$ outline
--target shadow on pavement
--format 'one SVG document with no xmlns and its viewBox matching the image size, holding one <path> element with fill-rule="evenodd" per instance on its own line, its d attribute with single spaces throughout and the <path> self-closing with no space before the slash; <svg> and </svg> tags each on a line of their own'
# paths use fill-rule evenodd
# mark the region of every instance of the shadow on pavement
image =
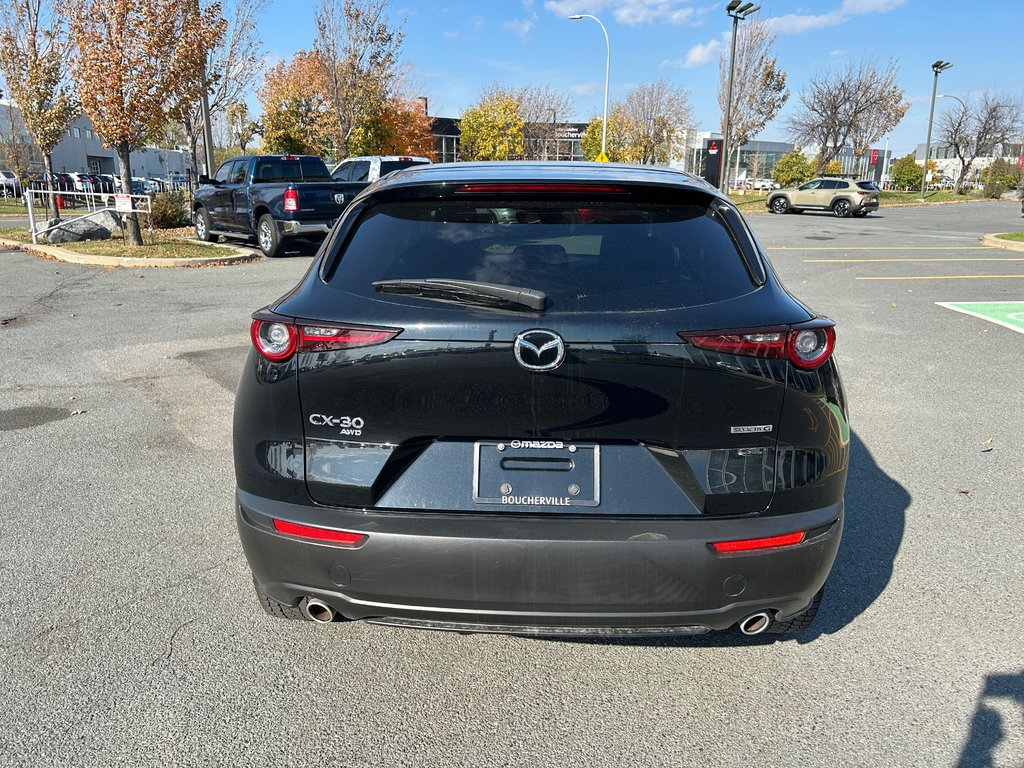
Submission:
<svg viewBox="0 0 1024 768">
<path fill-rule="evenodd" d="M 792 636 L 777 635 L 743 636 L 737 628 L 700 635 L 663 638 L 587 638 L 561 640 L 571 642 L 648 646 L 715 647 L 769 645 L 778 641 L 795 640 L 801 644 L 810 642 L 825 634 L 833 634 L 843 629 L 872 605 L 888 586 L 904 533 L 906 512 L 911 499 L 907 491 L 876 464 L 870 452 L 855 433 L 851 430 L 851 449 L 846 494 L 845 524 L 839 552 L 826 586 L 824 599 L 815 621 L 806 629 Z"/>
<path fill-rule="evenodd" d="M 1018 741 L 1024 738 L 1024 671 L 1017 674 L 996 674 L 987 676 L 972 719 L 968 737 L 955 768 L 987 768 L 999 765 L 1024 765 L 1024 750 L 1018 746 L 1017 755 L 1000 755 L 1000 744 L 1015 734 Z"/>
</svg>

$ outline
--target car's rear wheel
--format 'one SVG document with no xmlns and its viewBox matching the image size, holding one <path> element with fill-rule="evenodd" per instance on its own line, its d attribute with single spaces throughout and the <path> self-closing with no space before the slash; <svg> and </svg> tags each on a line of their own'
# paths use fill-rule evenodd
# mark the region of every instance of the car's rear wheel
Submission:
<svg viewBox="0 0 1024 768">
<path fill-rule="evenodd" d="M 290 620 L 308 620 L 302 611 L 300 606 L 291 606 L 280 602 L 262 593 L 255 581 L 253 583 L 258 602 L 265 612 L 272 617 Z"/>
<path fill-rule="evenodd" d="M 799 615 L 785 621 L 772 623 L 763 631 L 767 634 L 794 634 L 806 628 L 812 623 L 818 612 L 824 593 L 824 587 L 822 587 L 814 596 L 806 611 Z"/>
<path fill-rule="evenodd" d="M 773 199 L 771 203 L 771 211 L 776 214 L 786 214 L 790 207 L 789 202 L 784 196 L 780 196 Z"/>
<path fill-rule="evenodd" d="M 280 251 L 281 243 L 281 237 L 276 224 L 270 214 L 264 214 L 259 219 L 257 226 L 257 241 L 262 252 L 269 258 L 277 256 Z"/>
<path fill-rule="evenodd" d="M 211 233 L 211 225 L 209 216 L 204 207 L 198 207 L 194 214 L 194 224 L 197 239 L 206 242 L 211 242 L 216 238 Z"/>
<path fill-rule="evenodd" d="M 841 199 L 835 201 L 832 206 L 832 211 L 835 216 L 841 218 L 845 218 L 851 215 L 852 206 L 848 200 Z"/>
</svg>

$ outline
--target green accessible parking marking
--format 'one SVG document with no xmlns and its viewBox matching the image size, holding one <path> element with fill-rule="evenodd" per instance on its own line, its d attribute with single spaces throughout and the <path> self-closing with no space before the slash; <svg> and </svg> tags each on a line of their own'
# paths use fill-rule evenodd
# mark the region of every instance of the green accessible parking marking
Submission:
<svg viewBox="0 0 1024 768">
<path fill-rule="evenodd" d="M 999 301 L 997 302 L 974 302 L 958 303 L 936 302 L 940 306 L 992 322 L 1020 333 L 1024 333 L 1024 301 Z"/>
</svg>

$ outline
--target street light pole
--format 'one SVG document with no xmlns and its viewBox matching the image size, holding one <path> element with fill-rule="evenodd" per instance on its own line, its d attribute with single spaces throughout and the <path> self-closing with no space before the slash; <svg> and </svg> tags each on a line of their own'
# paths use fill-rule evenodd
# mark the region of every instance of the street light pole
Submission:
<svg viewBox="0 0 1024 768">
<path fill-rule="evenodd" d="M 601 154 L 605 156 L 606 150 L 606 145 L 608 114 L 608 99 L 610 67 L 610 43 L 608 34 L 606 29 L 602 22 L 595 16 L 588 14 L 575 14 L 569 17 L 570 20 L 579 20 L 583 18 L 588 18 L 593 20 L 598 23 L 602 30 L 606 41 L 606 67 L 604 91 L 604 107 L 602 129 L 602 135 Z"/>
<path fill-rule="evenodd" d="M 730 127 L 736 43 L 738 26 L 738 22 L 761 8 L 750 2 L 741 5 L 742 0 L 731 0 L 726 7 L 727 14 L 733 21 L 730 56 L 726 109 L 724 119 L 720 167 L 719 189 L 724 192 L 728 192 L 729 151 Z"/>
<path fill-rule="evenodd" d="M 932 69 L 934 73 L 933 86 L 929 117 L 923 169 L 920 196 L 920 201 L 924 203 L 925 197 L 928 167 L 928 162 L 930 151 L 930 144 L 932 129 L 937 88 L 937 81 L 940 73 L 953 66 L 951 63 L 940 60 L 933 62 Z"/>
</svg>

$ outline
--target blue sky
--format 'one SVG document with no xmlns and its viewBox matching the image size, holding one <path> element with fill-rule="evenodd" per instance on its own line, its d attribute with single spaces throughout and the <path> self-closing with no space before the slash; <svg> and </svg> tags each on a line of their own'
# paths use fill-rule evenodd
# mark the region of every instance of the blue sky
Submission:
<svg viewBox="0 0 1024 768">
<path fill-rule="evenodd" d="M 732 29 L 722 0 L 477 0 L 392 0 L 392 22 L 405 24 L 404 56 L 416 94 L 428 96 L 430 114 L 457 117 L 492 83 L 508 86 L 545 85 L 570 94 L 575 101 L 575 120 L 585 121 L 602 110 L 605 46 L 600 27 L 590 20 L 569 21 L 567 17 L 576 12 L 597 15 L 607 28 L 611 44 L 610 101 L 622 98 L 634 85 L 663 78 L 687 90 L 699 130 L 719 129 L 717 56 Z M 902 156 L 925 138 L 932 81 L 931 62 L 941 58 L 955 65 L 939 76 L 939 91 L 965 98 L 989 91 L 1024 98 L 1024 1 L 1004 0 L 1002 4 L 967 3 L 962 0 L 765 0 L 757 16 L 771 20 L 778 35 L 777 54 L 780 66 L 788 72 L 791 97 L 781 116 L 795 109 L 798 93 L 813 73 L 867 57 L 883 64 L 891 57 L 899 63 L 901 84 L 912 104 L 902 123 L 889 136 L 891 149 Z M 276 60 L 311 46 L 314 33 L 312 1 L 274 0 L 260 25 L 269 60 Z M 758 137 L 765 140 L 789 140 L 779 119 Z M 935 114 L 958 105 L 951 99 L 938 99 Z"/>
</svg>

